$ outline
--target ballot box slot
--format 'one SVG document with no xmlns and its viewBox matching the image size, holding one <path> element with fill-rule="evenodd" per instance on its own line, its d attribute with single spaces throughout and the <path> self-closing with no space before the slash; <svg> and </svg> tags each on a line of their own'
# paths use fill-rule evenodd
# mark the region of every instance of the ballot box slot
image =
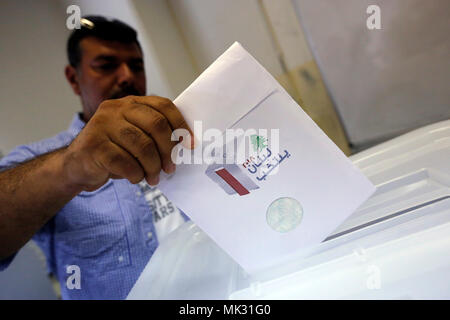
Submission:
<svg viewBox="0 0 450 320">
<path fill-rule="evenodd" d="M 332 235 L 324 240 L 323 242 L 325 242 L 338 238 L 342 236 L 371 226 L 380 223 L 400 216 L 416 210 L 436 203 L 450 198 L 450 196 L 445 196 L 435 199 L 404 209 L 393 213 L 379 218 L 357 226 L 352 228 Z"/>
<path fill-rule="evenodd" d="M 395 178 L 378 185 L 376 193 L 370 198 L 331 234 L 328 239 L 333 239 L 340 235 L 348 233 L 380 222 L 385 221 L 412 211 L 416 208 L 420 208 L 446 197 L 450 195 L 450 177 L 440 170 L 435 170 L 428 168 L 422 168 L 408 174 Z"/>
</svg>

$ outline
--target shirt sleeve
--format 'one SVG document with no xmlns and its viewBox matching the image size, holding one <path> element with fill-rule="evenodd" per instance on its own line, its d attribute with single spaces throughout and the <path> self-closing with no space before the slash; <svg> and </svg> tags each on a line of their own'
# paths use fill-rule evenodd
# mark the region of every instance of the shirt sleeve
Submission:
<svg viewBox="0 0 450 320">
<path fill-rule="evenodd" d="M 16 253 L 11 256 L 3 260 L 0 260 L 0 272 L 3 271 L 8 268 L 8 267 L 11 263 L 15 257 L 16 255 Z"/>
<path fill-rule="evenodd" d="M 19 146 L 12 150 L 9 154 L 4 157 L 0 159 L 0 172 L 8 169 L 18 165 L 35 157 L 35 155 L 30 149 L 28 146 L 22 145 L 23 146 Z"/>
</svg>

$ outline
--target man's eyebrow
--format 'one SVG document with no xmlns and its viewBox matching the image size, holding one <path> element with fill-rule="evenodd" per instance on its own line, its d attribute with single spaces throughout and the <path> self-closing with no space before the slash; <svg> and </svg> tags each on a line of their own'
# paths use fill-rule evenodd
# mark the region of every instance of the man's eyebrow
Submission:
<svg viewBox="0 0 450 320">
<path fill-rule="evenodd" d="M 117 58 L 115 56 L 107 55 L 100 55 L 96 57 L 93 60 L 93 61 L 97 61 L 102 60 L 110 62 L 115 61 L 117 61 Z"/>
<path fill-rule="evenodd" d="M 118 61 L 118 59 L 116 56 L 110 55 L 99 55 L 93 59 L 94 62 L 98 61 L 102 61 L 113 62 Z M 143 63 L 143 58 L 141 57 L 134 57 L 127 60 L 131 63 Z"/>
<path fill-rule="evenodd" d="M 137 58 L 133 58 L 129 59 L 129 62 L 136 63 L 143 63 L 143 58 L 139 57 L 135 57 Z"/>
</svg>

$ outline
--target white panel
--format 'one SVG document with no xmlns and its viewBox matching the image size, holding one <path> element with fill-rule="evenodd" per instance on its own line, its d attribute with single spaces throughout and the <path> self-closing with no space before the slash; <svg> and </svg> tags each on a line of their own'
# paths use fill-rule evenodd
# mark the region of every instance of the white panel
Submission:
<svg viewBox="0 0 450 320">
<path fill-rule="evenodd" d="M 450 2 L 446 0 L 425 1 L 421 0 L 376 0 L 381 9 L 381 30 L 370 30 L 366 27 L 367 7 L 375 2 L 367 0 L 348 0 L 344 1 L 328 0 L 317 1 L 305 0 L 293 0 L 313 51 L 332 96 L 342 117 L 346 130 L 352 143 L 359 144 L 387 137 L 450 117 L 450 43 L 449 28 Z"/>
</svg>

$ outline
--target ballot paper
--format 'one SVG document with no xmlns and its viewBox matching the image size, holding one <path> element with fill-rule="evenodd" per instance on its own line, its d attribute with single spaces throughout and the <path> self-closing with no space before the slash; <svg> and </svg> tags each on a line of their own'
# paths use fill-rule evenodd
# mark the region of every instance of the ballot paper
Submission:
<svg viewBox="0 0 450 320">
<path fill-rule="evenodd" d="M 277 82 L 237 41 L 210 66 L 174 101 L 196 136 L 196 146 L 193 151 L 177 150 L 178 159 L 191 155 L 191 163 L 178 164 L 176 173 L 170 175 L 162 174 L 159 187 L 169 199 L 185 213 L 226 252 L 248 272 L 256 272 L 284 262 L 324 240 L 375 191 L 375 187 L 351 162 Z M 228 139 L 228 133 L 245 132 Z M 222 136 L 222 140 L 213 141 L 219 132 Z"/>
</svg>

